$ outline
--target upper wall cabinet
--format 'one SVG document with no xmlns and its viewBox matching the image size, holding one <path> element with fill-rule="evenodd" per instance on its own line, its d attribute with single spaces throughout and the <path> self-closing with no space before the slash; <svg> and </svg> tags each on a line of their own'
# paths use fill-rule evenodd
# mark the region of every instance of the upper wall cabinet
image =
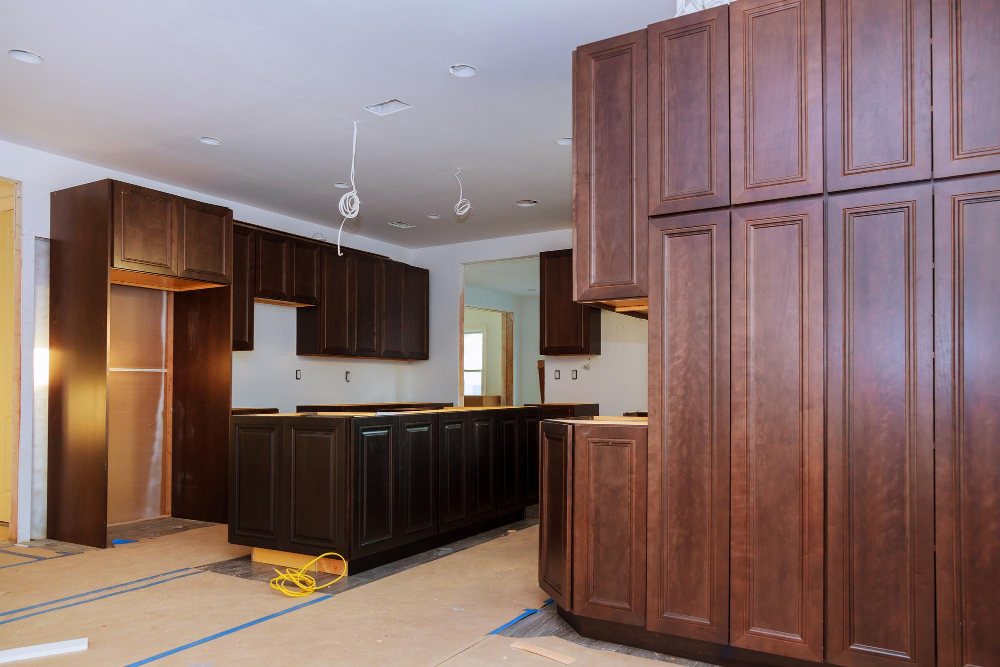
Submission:
<svg viewBox="0 0 1000 667">
<path fill-rule="evenodd" d="M 406 359 L 419 360 L 425 360 L 429 358 L 429 271 L 423 268 L 411 266 L 406 266 L 406 277 L 404 285 L 404 351 Z"/>
<path fill-rule="evenodd" d="M 599 355 L 601 347 L 601 313 L 598 308 L 573 301 L 572 288 L 573 250 L 568 250 L 540 252 L 540 355 Z"/>
<path fill-rule="evenodd" d="M 933 18 L 935 38 L 934 53 L 934 175 L 938 177 L 1000 170 L 1000 56 L 998 52 L 998 36 L 1000 32 L 1000 12 L 996 3 L 989 0 L 934 0 Z"/>
<path fill-rule="evenodd" d="M 823 188 L 822 87 L 822 0 L 739 0 L 730 5 L 731 39 L 730 43 L 731 67 L 730 75 L 732 202 L 736 204 L 821 193 Z"/>
<path fill-rule="evenodd" d="M 642 30 L 577 48 L 574 60 L 574 230 L 575 300 L 584 301 L 645 297 L 647 293 L 646 259 L 647 223 L 647 118 L 646 31 Z"/>
<path fill-rule="evenodd" d="M 291 301 L 291 294 L 290 277 L 292 260 L 291 245 L 292 241 L 290 237 L 277 233 L 260 230 L 256 233 L 255 286 L 254 298 L 265 300 L 273 300 L 286 302 Z"/>
<path fill-rule="evenodd" d="M 648 116 L 649 216 L 729 205 L 730 200 L 729 164 L 729 9 L 725 5 L 654 24 L 648 28 Z"/>
<path fill-rule="evenodd" d="M 177 265 L 177 275 L 182 278 L 230 284 L 232 276 L 232 211 L 227 208 L 180 198 L 177 237 L 178 260 Z"/>
<path fill-rule="evenodd" d="M 351 281 L 350 294 L 350 317 L 351 323 L 350 342 L 352 355 L 366 357 L 376 357 L 379 353 L 379 347 L 381 312 L 380 301 L 382 296 L 380 261 L 378 257 L 361 253 L 353 253 L 349 256 Z"/>
<path fill-rule="evenodd" d="M 305 304 L 318 305 L 320 297 L 321 269 L 321 246 L 313 242 L 298 239 L 294 239 L 291 246 L 292 250 L 291 281 L 291 300 L 299 304 Z"/>
<path fill-rule="evenodd" d="M 405 359 L 404 340 L 404 286 L 406 275 L 406 264 L 385 259 L 380 261 L 380 269 L 381 279 L 379 357 Z"/>
<path fill-rule="evenodd" d="M 254 316 L 253 308 L 254 282 L 255 230 L 236 223 L 233 227 L 233 336 L 233 350 L 253 350 Z"/>
<path fill-rule="evenodd" d="M 931 177 L 930 0 L 897 0 L 889 3 L 855 0 L 827 0 L 826 5 L 826 97 L 827 129 L 826 137 L 828 190 L 833 191 L 926 179 Z"/>
</svg>

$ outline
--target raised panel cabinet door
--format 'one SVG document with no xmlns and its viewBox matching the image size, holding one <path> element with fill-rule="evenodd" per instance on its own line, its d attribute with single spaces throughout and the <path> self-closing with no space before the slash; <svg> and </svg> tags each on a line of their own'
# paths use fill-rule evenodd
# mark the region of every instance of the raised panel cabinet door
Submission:
<svg viewBox="0 0 1000 667">
<path fill-rule="evenodd" d="M 726 5 L 717 7 L 651 25 L 648 29 L 649 64 L 648 69 L 648 88 L 650 104 L 648 110 L 649 216 L 729 205 L 730 199 L 729 134 L 729 11 Z"/>
<path fill-rule="evenodd" d="M 641 30 L 579 47 L 574 55 L 573 144 L 574 160 L 574 260 L 575 282 L 573 298 L 580 301 L 646 297 L 647 181 L 647 59 L 646 30 Z"/>
<path fill-rule="evenodd" d="M 600 310 L 594 307 L 576 303 L 573 296 L 573 272 L 574 250 L 542 251 L 539 258 L 540 355 L 600 354 L 601 330 Z"/>
<path fill-rule="evenodd" d="M 232 277 L 233 319 L 233 350 L 249 351 L 253 350 L 254 318 L 254 272 L 255 232 L 251 229 L 238 225 L 233 226 L 233 273 Z"/>
<path fill-rule="evenodd" d="M 230 209 L 186 199 L 179 199 L 179 219 L 177 236 L 178 258 L 178 277 L 224 284 L 230 284 L 232 280 L 233 244 L 233 214 Z"/>
<path fill-rule="evenodd" d="M 931 51 L 930 0 L 827 0 L 825 7 L 826 113 L 827 189 L 835 191 L 929 179 L 931 175 Z"/>
<path fill-rule="evenodd" d="M 291 301 L 291 266 L 292 262 L 291 239 L 283 235 L 257 230 L 255 242 L 256 253 L 255 262 L 255 298 L 285 302 Z"/>
<path fill-rule="evenodd" d="M 540 450 L 541 484 L 539 503 L 539 553 L 538 582 L 540 587 L 549 594 L 559 607 L 569 611 L 573 610 L 572 584 L 573 490 L 573 428 L 571 424 L 553 421 L 542 421 L 540 431 Z"/>
<path fill-rule="evenodd" d="M 281 460 L 283 429 L 281 419 L 247 419 L 233 418 L 231 427 L 229 465 L 229 516 L 228 529 L 230 542 L 276 549 L 280 546 L 279 530 Z"/>
<path fill-rule="evenodd" d="M 176 243 L 179 212 L 179 197 L 149 189 L 120 182 L 113 182 L 113 248 L 112 267 L 168 276 L 176 276 L 178 261 Z"/>
<path fill-rule="evenodd" d="M 323 354 L 340 355 L 351 355 L 351 276 L 349 268 L 350 261 L 347 253 L 340 256 L 334 248 L 324 247 L 322 253 L 322 301 L 318 314 L 321 319 L 321 345 L 320 350 Z"/>
<path fill-rule="evenodd" d="M 934 124 L 934 177 L 940 177 L 1000 170 L 1000 52 L 1000 12 L 994 0 L 933 0 L 934 57 L 933 70 Z"/>
<path fill-rule="evenodd" d="M 834 664 L 857 667 L 906 663 L 934 665 L 933 376 L 932 193 L 930 184 L 830 196 L 827 244 L 828 299 L 827 386 L 827 660 Z"/>
<path fill-rule="evenodd" d="M 539 499 L 539 464 L 540 410 L 536 408 L 526 408 L 523 412 L 522 424 L 521 453 L 521 477 L 520 484 L 522 495 L 521 505 L 526 506 L 536 504 Z"/>
<path fill-rule="evenodd" d="M 649 433 L 648 518 L 649 526 L 646 629 L 726 645 L 729 641 L 730 395 L 730 214 L 729 210 L 690 214 L 659 220 L 651 226 L 649 328 Z"/>
<path fill-rule="evenodd" d="M 643 426 L 578 425 L 574 428 L 573 463 L 573 613 L 586 617 L 644 627 L 646 621 L 647 459 L 647 430 Z"/>
<path fill-rule="evenodd" d="M 400 418 L 398 462 L 399 466 L 398 485 L 400 496 L 398 504 L 400 515 L 398 523 L 400 538 L 408 542 L 437 534 L 437 494 L 438 465 L 437 456 L 437 416 L 424 414 Z"/>
<path fill-rule="evenodd" d="M 443 531 L 459 527 L 468 523 L 469 517 L 468 493 L 469 479 L 469 423 L 468 416 L 463 414 L 441 414 L 438 423 L 439 479 L 439 529 Z"/>
<path fill-rule="evenodd" d="M 319 244 L 293 238 L 291 242 L 292 262 L 291 269 L 291 300 L 300 304 L 316 305 L 320 304 L 322 278 L 321 273 L 322 269 L 321 248 Z"/>
<path fill-rule="evenodd" d="M 736 208 L 732 214 L 732 389 L 731 572 L 730 643 L 738 647 L 812 661 L 823 661 L 824 529 L 824 265 L 824 204 L 820 198 Z"/>
<path fill-rule="evenodd" d="M 402 359 L 406 357 L 404 346 L 405 296 L 406 264 L 384 259 L 380 261 L 381 282 L 379 345 L 379 357 Z"/>
<path fill-rule="evenodd" d="M 349 541 L 347 537 L 348 499 L 348 419 L 302 418 L 287 420 L 284 448 L 284 515 L 288 522 L 286 534 L 282 536 L 284 550 L 299 553 L 317 553 L 334 551 L 348 558 Z"/>
<path fill-rule="evenodd" d="M 491 518 L 496 512 L 496 436 L 497 420 L 495 414 L 476 412 L 469 416 L 470 427 L 469 450 L 469 509 L 471 519 L 475 521 Z"/>
<path fill-rule="evenodd" d="M 1000 665 L 1000 596 L 996 593 L 1000 574 L 1000 429 L 1000 349 L 997 345 L 997 332 L 1000 328 L 1000 216 L 1000 175 L 935 183 L 935 321 L 936 559 L 938 665 L 945 667 Z"/>
<path fill-rule="evenodd" d="M 522 429 L 522 419 L 516 410 L 508 410 L 500 413 L 497 419 L 497 440 L 496 444 L 497 460 L 496 504 L 498 513 L 515 509 L 519 506 L 521 496 L 519 492 L 520 478 L 520 464 Z"/>
<path fill-rule="evenodd" d="M 405 314 L 404 325 L 404 354 L 406 359 L 415 360 L 425 360 L 429 358 L 429 270 L 407 265 L 404 286 L 404 302 Z"/>
<path fill-rule="evenodd" d="M 355 476 L 354 504 L 355 524 L 352 539 L 352 558 L 376 553 L 396 545 L 394 538 L 397 534 L 395 502 L 397 465 L 395 459 L 398 421 L 391 418 L 367 418 L 355 419 L 354 438 L 354 460 Z"/>
<path fill-rule="evenodd" d="M 736 204 L 817 194 L 823 191 L 822 0 L 739 0 L 730 5 L 730 84 L 732 203 Z"/>
<path fill-rule="evenodd" d="M 351 287 L 349 312 L 351 331 L 351 355 L 363 357 L 377 357 L 379 353 L 380 326 L 381 312 L 380 304 L 381 296 L 381 280 L 380 261 L 378 257 L 362 253 L 350 253 L 349 258 L 349 276 Z"/>
</svg>

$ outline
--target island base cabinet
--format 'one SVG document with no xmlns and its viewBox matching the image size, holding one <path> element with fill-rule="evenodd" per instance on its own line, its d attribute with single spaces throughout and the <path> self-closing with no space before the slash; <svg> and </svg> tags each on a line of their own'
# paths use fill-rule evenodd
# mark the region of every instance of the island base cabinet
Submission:
<svg viewBox="0 0 1000 667">
<path fill-rule="evenodd" d="M 573 426 L 567 423 L 551 421 L 542 421 L 540 433 L 540 487 L 539 510 L 540 532 L 538 577 L 540 588 L 551 596 L 556 604 L 564 609 L 572 609 L 571 584 L 572 500 L 573 459 L 572 454 Z"/>
</svg>

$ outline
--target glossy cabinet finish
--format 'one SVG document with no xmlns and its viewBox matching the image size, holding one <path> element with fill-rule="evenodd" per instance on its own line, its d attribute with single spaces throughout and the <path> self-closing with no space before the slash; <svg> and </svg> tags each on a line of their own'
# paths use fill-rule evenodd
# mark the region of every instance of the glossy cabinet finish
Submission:
<svg viewBox="0 0 1000 667">
<path fill-rule="evenodd" d="M 729 205 L 730 200 L 729 139 L 729 7 L 721 6 L 654 24 L 648 27 L 648 134 L 649 216 Z"/>
<path fill-rule="evenodd" d="M 286 421 L 282 481 L 283 487 L 282 498 L 285 505 L 282 515 L 288 524 L 282 537 L 284 550 L 300 553 L 307 549 L 333 551 L 343 554 L 349 549 L 346 507 L 348 496 L 349 435 L 344 421 L 310 418 L 298 418 Z"/>
<path fill-rule="evenodd" d="M 119 182 L 113 182 L 113 249 L 112 264 L 114 268 L 171 276 L 177 275 L 177 236 L 180 201 L 178 197 L 146 188 Z"/>
<path fill-rule="evenodd" d="M 600 355 L 601 333 L 601 312 L 596 307 L 575 303 L 573 296 L 573 250 L 568 250 L 540 252 L 540 325 L 540 355 Z"/>
<path fill-rule="evenodd" d="M 827 390 L 827 659 L 834 664 L 860 667 L 906 663 L 934 665 L 934 513 L 932 209 L 931 184 L 838 195 L 830 198 L 827 243 L 828 299 Z"/>
<path fill-rule="evenodd" d="M 430 311 L 429 296 L 430 290 L 429 273 L 427 269 L 407 265 L 404 286 L 404 313 L 403 350 L 405 358 L 409 360 L 429 360 L 429 347 Z"/>
<path fill-rule="evenodd" d="M 563 609 L 572 609 L 572 599 L 573 479 L 573 426 L 567 423 L 544 420 L 541 425 L 540 439 L 541 492 L 539 502 L 540 541 L 538 574 L 540 587 Z"/>
<path fill-rule="evenodd" d="M 647 214 L 647 117 L 646 30 L 635 32 L 579 47 L 574 56 L 574 204 L 575 287 L 572 298 L 581 301 L 645 297 L 647 293 L 646 262 Z"/>
<path fill-rule="evenodd" d="M 648 588 L 646 627 L 654 631 L 724 644 L 729 642 L 730 374 L 730 211 L 694 213 L 659 220 L 651 226 L 650 261 L 649 377 Z"/>
<path fill-rule="evenodd" d="M 300 304 L 318 305 L 320 301 L 322 260 L 321 255 L 321 245 L 310 242 L 296 239 L 291 241 L 291 252 L 292 256 L 290 297 L 293 302 Z"/>
<path fill-rule="evenodd" d="M 405 298 L 406 265 L 392 260 L 384 259 L 380 261 L 380 285 L 381 291 L 379 303 L 380 311 L 379 337 L 378 335 L 379 357 L 402 359 L 406 357 L 404 324 L 406 307 Z"/>
<path fill-rule="evenodd" d="M 255 285 L 255 298 L 264 300 L 286 302 L 292 301 L 291 271 L 292 263 L 292 238 L 280 234 L 258 230 L 256 236 Z"/>
<path fill-rule="evenodd" d="M 231 209 L 180 198 L 178 206 L 179 211 L 177 233 L 177 277 L 226 284 L 232 281 L 233 247 L 233 215 Z"/>
<path fill-rule="evenodd" d="M 350 352 L 352 356 L 377 357 L 380 349 L 381 296 L 382 297 L 380 261 L 377 257 L 360 253 L 353 253 L 348 257 L 351 280 L 349 297 L 350 317 Z"/>
<path fill-rule="evenodd" d="M 233 273 L 232 277 L 233 295 L 233 340 L 232 349 L 236 351 L 246 351 L 253 350 L 254 342 L 254 321 L 255 233 L 252 229 L 239 225 L 233 225 Z"/>
</svg>

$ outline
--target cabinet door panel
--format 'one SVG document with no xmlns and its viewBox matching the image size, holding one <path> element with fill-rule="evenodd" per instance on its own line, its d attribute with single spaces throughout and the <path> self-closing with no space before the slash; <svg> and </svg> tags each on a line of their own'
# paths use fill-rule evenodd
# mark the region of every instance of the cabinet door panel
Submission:
<svg viewBox="0 0 1000 667">
<path fill-rule="evenodd" d="M 355 428 L 356 481 L 355 500 L 355 529 L 352 547 L 352 558 L 368 555 L 394 546 L 395 526 L 395 480 L 396 470 L 394 441 L 396 426 L 394 420 L 369 419 Z"/>
<path fill-rule="evenodd" d="M 936 361 L 935 384 L 937 599 L 938 664 L 946 667 L 1000 665 L 1000 599 L 996 593 L 1000 574 L 1000 494 L 1000 402 L 997 398 L 1000 375 L 1000 349 L 995 345 L 1000 324 L 1000 262 L 1000 177 L 994 175 L 935 184 L 935 339 Z"/>
<path fill-rule="evenodd" d="M 280 469 L 281 443 L 283 435 L 280 419 L 272 422 L 233 423 L 230 441 L 230 508 L 229 525 L 230 541 L 278 549 L 279 544 Z"/>
<path fill-rule="evenodd" d="M 582 301 L 646 296 L 647 180 L 646 147 L 647 117 L 646 31 L 642 30 L 580 47 L 574 57 L 574 96 L 575 212 L 575 299 Z"/>
<path fill-rule="evenodd" d="M 320 301 L 321 287 L 321 248 L 318 244 L 293 239 L 291 243 L 292 253 L 291 300 L 301 304 L 318 305 Z"/>
<path fill-rule="evenodd" d="M 340 256 L 334 248 L 324 248 L 322 255 L 322 304 L 318 314 L 321 318 L 321 350 L 322 354 L 347 355 L 351 354 L 351 311 L 350 306 L 351 284 L 348 255 Z"/>
<path fill-rule="evenodd" d="M 539 438 L 540 410 L 534 409 L 526 409 L 522 422 L 523 429 L 521 446 L 522 458 L 521 471 L 522 505 L 527 506 L 537 503 L 539 498 Z"/>
<path fill-rule="evenodd" d="M 994 0 L 933 0 L 934 50 L 933 78 L 934 112 L 934 176 L 939 177 L 1000 170 L 1000 39 L 1000 13 Z"/>
<path fill-rule="evenodd" d="M 736 204 L 820 193 L 823 189 L 822 84 L 822 33 L 820 0 L 739 0 L 730 5 L 732 202 Z"/>
<path fill-rule="evenodd" d="M 347 470 L 347 420 L 314 419 L 288 421 L 285 445 L 285 515 L 288 521 L 287 534 L 283 536 L 285 549 L 294 552 L 332 550 L 347 556 L 348 475 Z"/>
<path fill-rule="evenodd" d="M 731 645 L 813 661 L 823 660 L 823 513 L 824 509 L 823 376 L 823 200 L 818 198 L 735 209 L 732 215 L 732 394 Z"/>
<path fill-rule="evenodd" d="M 497 431 L 497 472 L 496 503 L 498 512 L 508 511 L 516 508 L 519 503 L 520 465 L 521 439 L 522 435 L 521 420 L 516 411 L 508 411 L 499 415 Z"/>
<path fill-rule="evenodd" d="M 178 197 L 146 188 L 114 182 L 114 212 L 113 267 L 169 276 L 177 275 L 177 252 L 175 243 L 178 223 Z"/>
<path fill-rule="evenodd" d="M 563 609 L 572 611 L 572 566 L 573 466 L 573 427 L 568 424 L 546 421 L 541 423 L 540 444 L 541 486 L 539 504 L 539 565 L 538 569 L 539 585 Z"/>
<path fill-rule="evenodd" d="M 931 177 L 930 0 L 831 0 L 826 3 L 826 97 L 827 131 L 826 137 L 828 190 L 833 191 L 927 179 Z"/>
<path fill-rule="evenodd" d="M 255 282 L 255 298 L 280 301 L 291 301 L 290 275 L 292 258 L 291 257 L 290 238 L 279 234 L 274 234 L 258 230 L 256 234 Z"/>
<path fill-rule="evenodd" d="M 399 479 L 400 499 L 398 505 L 400 509 L 399 530 L 401 538 L 409 541 L 437 534 L 437 504 L 436 493 L 437 471 L 437 448 L 436 419 L 432 416 L 400 417 L 399 448 L 398 460 L 400 468 Z"/>
<path fill-rule="evenodd" d="M 718 7 L 657 23 L 648 27 L 649 66 L 648 81 L 650 106 L 648 110 L 649 166 L 649 216 L 728 205 L 730 200 L 729 161 L 729 9 L 724 5 Z"/>
<path fill-rule="evenodd" d="M 349 256 L 350 268 L 350 278 L 352 282 L 350 308 L 349 312 L 351 320 L 351 353 L 356 356 L 367 357 L 375 357 L 379 354 L 381 279 L 378 257 L 359 253 L 353 253 Z"/>
<path fill-rule="evenodd" d="M 598 355 L 601 350 L 601 322 L 599 309 L 577 303 L 573 300 L 573 263 L 578 251 L 568 250 L 540 252 L 539 263 L 540 355 L 587 354 Z"/>
<path fill-rule="evenodd" d="M 828 661 L 845 666 L 894 665 L 902 661 L 929 666 L 934 663 L 933 411 L 932 254 L 931 185 L 831 196 L 829 203 L 828 264 L 827 585 Z"/>
<path fill-rule="evenodd" d="M 381 282 L 379 345 L 379 357 L 405 359 L 404 340 L 404 322 L 405 318 L 404 287 L 406 276 L 406 265 L 389 260 L 380 260 Z"/>
<path fill-rule="evenodd" d="M 178 251 L 178 273 L 180 277 L 226 284 L 230 284 L 232 277 L 232 211 L 227 208 L 206 204 L 185 199 L 179 199 L 180 212 L 177 237 Z"/>
<path fill-rule="evenodd" d="M 405 290 L 404 305 L 405 310 L 404 333 L 404 351 L 406 359 L 417 360 L 425 360 L 429 358 L 429 270 L 417 267 L 406 266 Z"/>
<path fill-rule="evenodd" d="M 573 553 L 573 612 L 591 618 L 643 626 L 646 618 L 646 429 L 635 427 L 585 426 L 579 425 L 574 428 Z"/>
<path fill-rule="evenodd" d="M 440 489 L 439 526 L 442 531 L 458 527 L 468 522 L 469 516 L 468 503 L 469 451 L 469 424 L 467 416 L 449 416 L 441 415 L 439 422 L 439 442 L 440 470 L 439 485 Z"/>
<path fill-rule="evenodd" d="M 254 316 L 254 275 L 255 233 L 251 229 L 240 226 L 233 226 L 233 233 L 233 350 L 253 350 Z"/>
<path fill-rule="evenodd" d="M 469 486 L 470 496 L 469 505 L 471 518 L 476 521 L 491 518 L 496 512 L 495 484 L 496 442 L 496 417 L 492 415 L 474 414 L 470 416 L 469 464 L 470 478 Z"/>
<path fill-rule="evenodd" d="M 651 231 L 650 266 L 649 372 L 651 396 L 649 406 L 649 519 L 647 629 L 727 645 L 729 638 L 730 327 L 730 211 L 681 215 L 655 223 Z"/>
</svg>

